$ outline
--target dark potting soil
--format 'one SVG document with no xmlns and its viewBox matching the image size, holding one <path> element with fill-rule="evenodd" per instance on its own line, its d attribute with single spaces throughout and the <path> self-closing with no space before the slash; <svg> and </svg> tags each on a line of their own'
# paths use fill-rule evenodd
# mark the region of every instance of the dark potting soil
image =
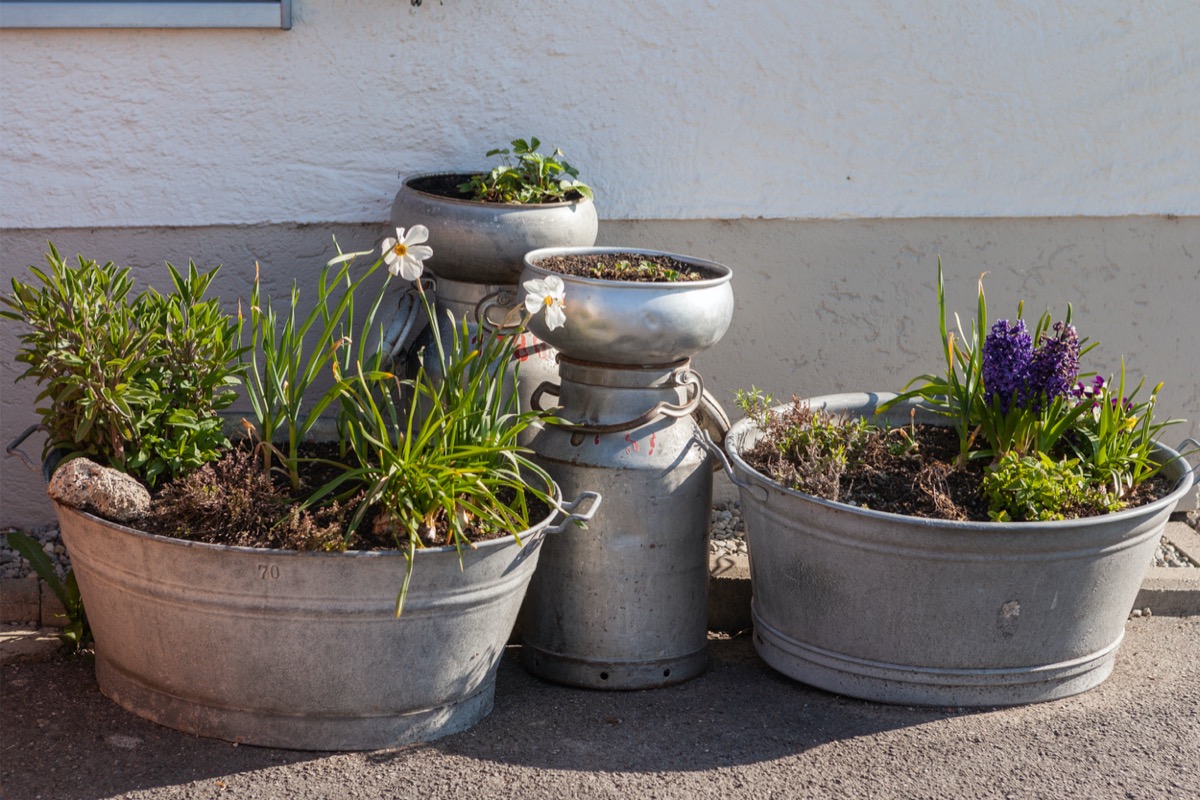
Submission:
<svg viewBox="0 0 1200 800">
<path fill-rule="evenodd" d="M 579 277 L 632 282 L 685 282 L 706 280 L 720 277 L 719 273 L 661 254 L 613 253 L 609 254 L 586 254 L 553 256 L 539 259 L 536 266 L 561 274 Z"/>
<path fill-rule="evenodd" d="M 408 181 L 408 186 L 417 191 L 449 199 L 480 202 L 489 202 L 482 200 L 476 201 L 472 193 L 460 191 L 459 186 L 468 181 L 477 173 L 445 173 L 425 176 Z M 554 200 L 550 203 L 571 202 L 582 199 L 582 195 L 572 191 L 566 195 L 564 200 Z"/>
<path fill-rule="evenodd" d="M 831 474 L 827 463 L 816 467 L 787 463 L 777 448 L 765 437 L 743 456 L 750 466 L 777 481 L 815 496 L 873 510 L 923 518 L 986 522 L 988 507 L 981 488 L 986 466 L 982 460 L 972 461 L 960 469 L 955 464 L 959 451 L 959 439 L 954 429 L 944 426 L 918 424 L 902 428 L 917 446 L 899 455 L 884 434 L 871 438 L 865 446 L 861 458 L 840 474 Z M 1173 486 L 1165 478 L 1155 477 L 1139 485 L 1124 497 L 1128 507 L 1143 505 L 1168 494 Z M 1067 518 L 1087 516 L 1094 512 L 1077 510 Z M 896 429 L 892 429 L 890 441 L 894 446 Z"/>
<path fill-rule="evenodd" d="M 150 533 L 213 544 L 308 551 L 383 550 L 407 547 L 407 533 L 401 533 L 405 541 L 398 541 L 389 523 L 375 508 L 368 511 L 354 533 L 347 537 L 346 529 L 363 497 L 362 492 L 343 500 L 305 510 L 293 497 L 305 497 L 337 476 L 341 468 L 321 461 L 336 462 L 341 458 L 337 443 L 306 444 L 302 447 L 301 488 L 295 492 L 283 476 L 266 472 L 254 446 L 241 441 L 221 458 L 163 487 L 153 496 L 150 513 L 138 526 Z M 450 543 L 449 522 L 440 517 L 434 521 L 436 533 L 425 542 L 431 546 Z M 549 516 L 549 506 L 528 494 L 529 518 L 534 525 Z M 468 524 L 465 528 L 467 538 L 475 543 L 507 535 Z M 511 496 L 500 498 L 511 505 L 515 498 Z"/>
<path fill-rule="evenodd" d="M 467 200 L 472 200 L 470 193 L 465 193 L 459 190 L 459 185 L 467 181 L 472 177 L 472 173 L 448 173 L 430 175 L 410 180 L 407 184 L 414 190 L 450 199 Z"/>
</svg>

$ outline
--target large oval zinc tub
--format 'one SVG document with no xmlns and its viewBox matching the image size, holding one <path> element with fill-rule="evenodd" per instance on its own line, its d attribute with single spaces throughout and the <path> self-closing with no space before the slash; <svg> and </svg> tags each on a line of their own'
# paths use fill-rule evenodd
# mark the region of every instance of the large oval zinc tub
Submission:
<svg viewBox="0 0 1200 800">
<path fill-rule="evenodd" d="M 1172 448 L 1158 446 L 1157 457 L 1176 488 L 1158 501 L 1105 516 L 1054 522 L 994 523 L 929 520 L 867 510 L 789 490 L 753 470 L 740 455 L 751 447 L 757 433 L 749 419 L 735 424 L 725 440 L 746 521 L 753 595 L 752 612 L 756 650 L 768 664 L 790 677 L 832 692 L 888 703 L 957 706 L 1001 706 L 1049 700 L 1079 693 L 1100 684 L 1111 672 L 1126 621 L 1170 512 L 1193 485 L 1188 464 Z M 806 401 L 833 413 L 872 418 L 877 405 L 895 395 L 858 393 L 817 397 Z M 895 407 L 887 418 L 898 425 L 908 423 L 911 404 Z M 943 419 L 919 412 L 917 422 Z"/>
<path fill-rule="evenodd" d="M 311 750 L 365 750 L 428 740 L 467 729 L 492 709 L 496 672 L 546 535 L 583 516 L 574 515 L 552 529 L 550 515 L 521 535 L 523 546 L 510 537 L 481 543 L 459 555 L 452 546 L 418 550 L 403 616 L 395 618 L 395 601 L 406 571 L 406 558 L 400 551 L 321 553 L 220 546 L 151 535 L 56 503 L 57 513 L 95 637 L 97 678 L 102 692 L 127 709 L 150 720 L 185 732 L 256 745 Z"/>
</svg>

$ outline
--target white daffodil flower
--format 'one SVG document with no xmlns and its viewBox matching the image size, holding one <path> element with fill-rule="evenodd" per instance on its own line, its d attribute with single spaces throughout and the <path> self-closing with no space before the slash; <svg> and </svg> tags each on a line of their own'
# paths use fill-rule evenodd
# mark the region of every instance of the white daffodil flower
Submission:
<svg viewBox="0 0 1200 800">
<path fill-rule="evenodd" d="M 563 326 L 566 322 L 565 307 L 565 284 L 558 275 L 550 275 L 545 278 L 526 281 L 523 285 L 527 293 L 525 301 L 527 311 L 532 315 L 536 315 L 541 309 L 545 307 L 547 328 L 551 331 Z"/>
<path fill-rule="evenodd" d="M 423 261 L 433 255 L 432 248 L 423 244 L 429 237 L 429 231 L 425 226 L 417 224 L 411 227 L 406 236 L 404 228 L 396 228 L 396 238 L 385 238 L 382 244 L 383 257 L 391 275 L 399 276 L 408 281 L 416 281 L 423 272 Z"/>
</svg>

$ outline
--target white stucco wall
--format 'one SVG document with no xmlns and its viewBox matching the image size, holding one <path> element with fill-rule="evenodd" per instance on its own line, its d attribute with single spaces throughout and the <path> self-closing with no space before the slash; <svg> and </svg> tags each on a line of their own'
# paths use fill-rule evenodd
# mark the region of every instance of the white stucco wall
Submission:
<svg viewBox="0 0 1200 800">
<path fill-rule="evenodd" d="M 1193 0 L 1008 0 L 967 4 L 925 0 L 767 1 L 427 0 L 417 9 L 404 0 L 296 0 L 292 31 L 0 31 L 0 228 L 383 221 L 400 172 L 481 165 L 485 149 L 530 133 L 563 148 L 597 190 L 608 219 L 1082 216 L 1200 213 L 1200 6 Z"/>
</svg>

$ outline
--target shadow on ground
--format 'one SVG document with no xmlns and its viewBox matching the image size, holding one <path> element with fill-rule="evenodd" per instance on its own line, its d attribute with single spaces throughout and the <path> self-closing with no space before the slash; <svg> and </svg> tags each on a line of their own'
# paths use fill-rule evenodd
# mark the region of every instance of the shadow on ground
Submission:
<svg viewBox="0 0 1200 800">
<path fill-rule="evenodd" d="M 702 676 L 678 686 L 646 691 L 610 692 L 563 687 L 534 678 L 521 671 L 517 648 L 510 648 L 498 680 L 496 711 L 473 730 L 431 744 L 444 753 L 544 769 L 598 772 L 645 772 L 703 770 L 773 760 L 833 742 L 980 712 L 964 709 L 883 706 L 830 694 L 782 677 L 758 658 L 748 634 L 731 638 L 710 637 L 710 666 Z M 384 759 L 392 755 L 380 752 L 373 757 Z"/>
<path fill-rule="evenodd" d="M 184 784 L 209 778 L 321 758 L 324 754 L 245 747 L 184 734 L 152 723 L 124 710 L 102 694 L 95 680 L 93 662 L 89 659 L 68 659 L 60 656 L 47 663 L 19 659 L 0 668 L 0 700 L 2 704 L 3 730 L 0 748 L 0 784 L 5 798 L 103 798 L 140 789 Z"/>
<path fill-rule="evenodd" d="M 6 798 L 100 798 L 157 787 L 204 784 L 220 789 L 229 776 L 284 767 L 289 775 L 304 773 L 304 763 L 343 758 L 371 769 L 423 757 L 429 749 L 444 755 L 551 770 L 626 772 L 697 770 L 776 759 L 830 742 L 969 713 L 953 709 L 888 708 L 843 698 L 806 687 L 777 675 L 757 659 L 748 636 L 711 640 L 711 664 L 706 674 L 683 685 L 657 690 L 613 693 L 562 687 L 531 677 L 521 669 L 517 648 L 508 649 L 500 666 L 495 711 L 471 731 L 423 745 L 345 757 L 245 746 L 187 735 L 152 723 L 127 712 L 99 693 L 91 661 L 58 658 L 42 663 L 17 660 L 2 667 L 3 726 L 0 773 Z"/>
</svg>

